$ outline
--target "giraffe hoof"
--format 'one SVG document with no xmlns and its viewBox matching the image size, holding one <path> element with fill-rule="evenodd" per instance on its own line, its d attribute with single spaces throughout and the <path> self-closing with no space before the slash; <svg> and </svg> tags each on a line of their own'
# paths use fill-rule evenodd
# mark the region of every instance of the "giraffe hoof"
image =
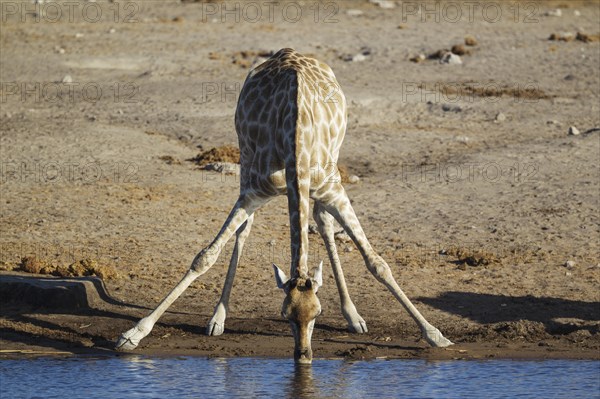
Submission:
<svg viewBox="0 0 600 399">
<path fill-rule="evenodd" d="M 126 338 L 120 337 L 118 341 L 115 346 L 116 351 L 127 351 L 135 349 L 137 346 L 131 340 Z"/>
<path fill-rule="evenodd" d="M 349 322 L 348 329 L 351 332 L 360 334 L 369 332 L 365 321 L 361 318 L 360 319 L 360 320 Z"/>
<path fill-rule="evenodd" d="M 218 336 L 223 334 L 225 322 L 227 311 L 225 307 L 221 302 L 216 307 L 213 316 L 209 322 L 206 329 L 206 334 L 209 336 Z"/>
<path fill-rule="evenodd" d="M 423 338 L 433 347 L 441 347 L 439 348 L 447 347 L 455 344 L 442 335 L 442 333 L 436 328 L 432 327 L 423 333 Z"/>
<path fill-rule="evenodd" d="M 141 339 L 147 336 L 136 326 L 121 335 L 114 348 L 119 351 L 124 351 L 131 350 L 135 349 L 138 345 Z"/>
<path fill-rule="evenodd" d="M 211 320 L 208 325 L 206 330 L 206 334 L 210 336 L 218 336 L 223 334 L 224 330 L 224 323 L 221 323 Z"/>
</svg>

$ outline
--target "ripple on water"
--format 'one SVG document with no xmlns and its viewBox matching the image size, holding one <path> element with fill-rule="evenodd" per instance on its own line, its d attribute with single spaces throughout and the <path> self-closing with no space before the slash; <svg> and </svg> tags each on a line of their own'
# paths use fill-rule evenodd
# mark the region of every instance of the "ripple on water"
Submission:
<svg viewBox="0 0 600 399">
<path fill-rule="evenodd" d="M 563 360 L 525 361 L 498 360 L 472 361 L 381 360 L 369 361 L 315 360 L 312 366 L 296 367 L 290 359 L 216 358 L 209 359 L 192 357 L 160 358 L 136 356 L 105 358 L 78 357 L 59 359 L 50 358 L 0 361 L 0 398 L 160 398 L 164 397 L 193 398 L 404 398 L 454 397 L 459 398 L 504 398 L 508 397 L 555 398 L 600 398 L 600 362 Z"/>
</svg>

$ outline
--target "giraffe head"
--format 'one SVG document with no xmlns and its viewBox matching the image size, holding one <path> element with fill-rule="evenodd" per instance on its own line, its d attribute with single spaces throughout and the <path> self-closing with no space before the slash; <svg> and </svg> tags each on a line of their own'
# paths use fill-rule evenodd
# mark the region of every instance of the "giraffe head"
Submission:
<svg viewBox="0 0 600 399">
<path fill-rule="evenodd" d="M 321 311 L 321 307 L 320 302 L 316 294 L 319 288 L 322 284 L 322 261 L 311 277 L 302 274 L 288 279 L 284 272 L 274 264 L 275 275 L 278 287 L 284 290 L 286 296 L 283 302 L 282 309 L 282 316 L 289 321 L 295 341 L 294 358 L 296 363 L 303 364 L 310 364 L 312 361 L 311 339 L 316 317 L 320 315 Z"/>
</svg>

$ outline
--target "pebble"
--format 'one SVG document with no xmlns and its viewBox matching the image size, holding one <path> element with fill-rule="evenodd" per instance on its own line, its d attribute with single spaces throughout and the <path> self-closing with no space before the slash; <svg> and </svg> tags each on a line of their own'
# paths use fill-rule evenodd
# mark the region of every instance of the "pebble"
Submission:
<svg viewBox="0 0 600 399">
<path fill-rule="evenodd" d="M 342 231 L 342 232 L 337 233 L 336 232 L 334 236 L 336 240 L 341 242 L 348 243 L 352 241 L 350 237 L 348 236 L 346 232 Z"/>
<path fill-rule="evenodd" d="M 569 260 L 565 262 L 564 266 L 570 269 L 573 269 L 571 268 L 575 267 L 576 263 L 575 261 Z"/>
<path fill-rule="evenodd" d="M 502 122 L 506 120 L 506 116 L 501 112 L 496 115 L 495 120 L 497 122 Z"/>
<path fill-rule="evenodd" d="M 69 75 L 65 75 L 62 80 L 62 83 L 72 83 L 73 81 L 72 77 Z"/>
<path fill-rule="evenodd" d="M 574 16 L 578 17 L 581 16 L 581 12 L 578 10 L 574 10 Z"/>
<path fill-rule="evenodd" d="M 112 34 L 116 32 L 116 29 L 112 28 L 110 28 L 108 32 L 110 34 Z"/>
<path fill-rule="evenodd" d="M 454 45 L 451 50 L 451 52 L 457 55 L 463 55 L 467 54 L 467 51 L 464 46 L 459 44 L 460 45 Z"/>
<path fill-rule="evenodd" d="M 360 16 L 364 14 L 365 13 L 361 10 L 355 9 L 349 9 L 346 11 L 347 15 L 352 16 Z"/>
<path fill-rule="evenodd" d="M 569 126 L 568 134 L 571 135 L 579 135 L 580 133 L 580 132 L 575 126 L 571 126 L 570 128 Z"/>
<path fill-rule="evenodd" d="M 453 112 L 457 113 L 462 112 L 462 108 L 460 106 L 456 105 L 443 104 L 442 106 L 442 110 L 445 112 Z"/>
<path fill-rule="evenodd" d="M 410 61 L 417 63 L 418 63 L 422 62 L 426 60 L 426 58 L 425 54 L 421 54 L 423 53 L 419 54 L 418 55 L 411 58 L 410 57 Z"/>
<path fill-rule="evenodd" d="M 75 38 L 80 38 L 84 37 L 84 34 L 82 33 L 76 33 L 75 36 Z"/>
<path fill-rule="evenodd" d="M 229 174 L 238 174 L 239 172 L 239 165 L 235 163 L 223 162 L 213 162 L 215 163 L 210 163 L 205 166 L 206 171 L 207 170 L 213 170 L 220 173 Z"/>
<path fill-rule="evenodd" d="M 470 46 L 476 46 L 478 43 L 475 37 L 474 37 L 470 35 L 468 36 L 466 36 L 464 40 L 465 41 L 465 45 Z"/>
<path fill-rule="evenodd" d="M 357 54 L 352 57 L 352 61 L 355 62 L 360 62 L 365 61 L 367 57 L 364 55 L 360 53 L 358 54 Z"/>
<path fill-rule="evenodd" d="M 556 120 L 550 120 L 546 122 L 548 125 L 560 125 L 560 122 Z"/>
<path fill-rule="evenodd" d="M 394 1 L 384 0 L 369 0 L 370 2 L 371 3 L 376 5 L 384 9 L 392 9 L 396 7 L 396 5 Z"/>
<path fill-rule="evenodd" d="M 352 184 L 357 184 L 360 180 L 360 178 L 356 175 L 351 175 L 348 179 L 349 183 Z"/>
<path fill-rule="evenodd" d="M 556 17 L 560 17 L 562 16 L 562 12 L 561 9 L 553 9 L 555 10 L 550 10 L 543 14 L 546 16 Z"/>
<path fill-rule="evenodd" d="M 440 59 L 440 64 L 458 65 L 462 64 L 462 60 L 460 56 L 452 53 L 453 52 L 445 52 Z"/>
</svg>

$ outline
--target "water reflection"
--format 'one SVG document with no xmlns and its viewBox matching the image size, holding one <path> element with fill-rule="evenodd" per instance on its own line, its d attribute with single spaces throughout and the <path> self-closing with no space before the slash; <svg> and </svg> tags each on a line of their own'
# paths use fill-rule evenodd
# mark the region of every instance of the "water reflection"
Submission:
<svg viewBox="0 0 600 399">
<path fill-rule="evenodd" d="M 308 398 L 312 399 L 321 397 L 316 390 L 313 377 L 313 370 L 312 365 L 302 365 L 296 364 L 294 367 L 294 373 L 287 390 L 287 397 L 291 399 L 294 398 Z"/>
<path fill-rule="evenodd" d="M 100 358 L 75 357 L 66 359 L 0 360 L 0 398 L 46 398 L 83 397 L 87 399 L 117 397 L 153 398 L 160 397 L 195 398 L 311 398 L 381 398 L 426 397 L 499 398 L 511 397 L 578 398 L 598 397 L 600 390 L 600 361 L 497 361 L 449 361 L 431 362 L 420 360 L 371 361 L 314 360 L 312 366 L 295 365 L 290 359 L 263 359 L 241 358 L 228 359 L 184 358 L 152 358 L 139 356 Z"/>
</svg>

